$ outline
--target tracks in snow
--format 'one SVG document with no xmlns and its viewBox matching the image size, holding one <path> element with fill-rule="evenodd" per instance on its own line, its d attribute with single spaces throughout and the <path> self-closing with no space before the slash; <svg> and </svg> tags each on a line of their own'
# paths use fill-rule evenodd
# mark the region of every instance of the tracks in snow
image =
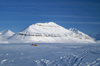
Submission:
<svg viewBox="0 0 100 66">
<path fill-rule="evenodd" d="M 33 66 L 35 65 L 36 66 L 79 66 L 86 55 L 85 55 L 81 57 L 80 57 L 73 55 L 68 55 L 64 56 L 59 58 L 59 59 L 51 61 L 49 60 L 44 59 L 38 60 L 34 60 L 34 62 Z"/>
</svg>

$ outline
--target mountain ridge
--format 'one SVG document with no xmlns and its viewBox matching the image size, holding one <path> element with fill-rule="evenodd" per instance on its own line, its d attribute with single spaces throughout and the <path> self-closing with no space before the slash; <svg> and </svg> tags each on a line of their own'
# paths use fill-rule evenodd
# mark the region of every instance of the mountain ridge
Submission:
<svg viewBox="0 0 100 66">
<path fill-rule="evenodd" d="M 93 38 L 97 41 L 100 40 L 100 33 L 92 33 L 88 34 L 88 35 Z"/>
<path fill-rule="evenodd" d="M 13 35 L 16 34 L 10 30 L 2 30 L 4 31 L 0 31 L 0 43 L 9 43 L 7 39 Z"/>
<path fill-rule="evenodd" d="M 42 43 L 46 43 L 44 42 L 49 43 L 60 43 L 58 42 L 65 43 L 73 43 L 71 42 L 75 43 L 73 42 L 79 43 L 84 42 L 82 43 L 88 42 L 86 43 L 90 42 L 94 42 L 94 40 L 90 37 L 87 35 L 83 33 L 78 30 L 78 32 L 76 33 L 70 29 L 69 30 L 64 28 L 64 27 L 61 26 L 53 22 L 49 22 L 47 23 L 39 23 L 33 24 L 28 27 L 22 31 L 15 34 L 11 37 L 8 39 L 13 40 L 15 40 L 13 41 L 19 40 L 23 42 L 31 42 Z"/>
<path fill-rule="evenodd" d="M 10 30 L 4 30 L 0 32 L 0 35 L 2 35 L 5 36 L 3 35 L 8 36 L 13 36 L 11 35 L 16 34 Z"/>
</svg>

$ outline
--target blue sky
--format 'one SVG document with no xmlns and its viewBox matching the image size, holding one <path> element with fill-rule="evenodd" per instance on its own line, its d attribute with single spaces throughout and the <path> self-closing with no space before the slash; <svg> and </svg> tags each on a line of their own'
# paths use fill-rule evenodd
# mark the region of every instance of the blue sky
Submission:
<svg viewBox="0 0 100 66">
<path fill-rule="evenodd" d="M 51 21 L 56 23 L 66 28 L 67 29 L 71 28 L 75 28 L 87 34 L 90 33 L 100 33 L 100 1 L 98 0 L 0 0 L 0 31 L 5 30 L 11 29 L 10 30 L 16 33 L 22 30 L 32 24 L 38 23 L 41 22 L 49 22 Z"/>
</svg>

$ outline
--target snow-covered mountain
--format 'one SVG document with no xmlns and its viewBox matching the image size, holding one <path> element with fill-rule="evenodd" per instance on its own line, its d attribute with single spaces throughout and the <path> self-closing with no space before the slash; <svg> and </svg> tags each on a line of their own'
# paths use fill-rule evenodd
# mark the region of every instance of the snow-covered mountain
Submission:
<svg viewBox="0 0 100 66">
<path fill-rule="evenodd" d="M 7 38 L 8 38 L 13 35 L 16 34 L 10 30 L 4 30 L 0 32 L 0 43 L 8 43 Z"/>
<path fill-rule="evenodd" d="M 3 39 L 5 39 L 15 34 L 15 33 L 10 30 L 4 30 L 0 32 L 0 37 Z"/>
<path fill-rule="evenodd" d="M 27 42 L 42 43 L 83 43 L 94 42 L 94 40 L 92 38 L 85 34 L 79 31 L 77 32 L 72 31 L 72 29 L 68 29 L 70 30 L 64 28 L 64 27 L 61 26 L 56 24 L 57 23 L 51 22 L 47 23 L 38 23 L 31 25 L 22 31 L 15 34 L 8 39 L 12 41 L 12 39 L 15 43 L 15 41 L 18 42 L 26 42 L 27 44 Z"/>
<path fill-rule="evenodd" d="M 88 35 L 96 40 L 100 40 L 100 33 L 90 33 L 92 34 L 88 34 Z"/>
<path fill-rule="evenodd" d="M 76 38 L 85 39 L 92 39 L 90 40 L 94 39 L 80 31 L 75 28 L 71 28 L 68 30 L 72 31 L 72 34 L 71 35 Z"/>
<path fill-rule="evenodd" d="M 11 36 L 14 34 L 16 34 L 10 30 L 4 30 L 0 32 L 0 35 Z"/>
</svg>

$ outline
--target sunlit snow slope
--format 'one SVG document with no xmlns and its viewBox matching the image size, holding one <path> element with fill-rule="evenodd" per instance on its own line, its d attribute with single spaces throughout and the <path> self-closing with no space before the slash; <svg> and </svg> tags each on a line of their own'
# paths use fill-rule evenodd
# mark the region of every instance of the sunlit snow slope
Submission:
<svg viewBox="0 0 100 66">
<path fill-rule="evenodd" d="M 10 30 L 4 30 L 0 32 L 0 43 L 8 43 L 8 41 L 6 39 L 15 34 L 15 33 Z"/>
<path fill-rule="evenodd" d="M 69 30 L 64 28 L 64 27 L 61 26 L 56 24 L 57 23 L 51 22 L 47 23 L 38 23 L 31 25 L 22 31 L 16 34 L 15 34 L 8 39 L 14 42 L 16 41 L 17 42 L 23 42 L 27 43 L 27 42 L 42 43 L 83 43 L 94 42 L 94 40 L 92 38 L 85 34 L 79 31 L 77 32 L 79 33 L 76 33 L 70 29 Z"/>
<path fill-rule="evenodd" d="M 10 30 L 4 30 L 0 32 L 0 36 L 11 36 L 15 33 Z"/>
<path fill-rule="evenodd" d="M 15 34 L 15 33 L 10 30 L 4 30 L 0 32 L 0 38 L 1 36 L 4 40 L 5 39 Z"/>
</svg>

